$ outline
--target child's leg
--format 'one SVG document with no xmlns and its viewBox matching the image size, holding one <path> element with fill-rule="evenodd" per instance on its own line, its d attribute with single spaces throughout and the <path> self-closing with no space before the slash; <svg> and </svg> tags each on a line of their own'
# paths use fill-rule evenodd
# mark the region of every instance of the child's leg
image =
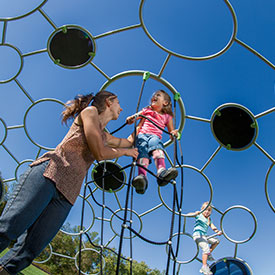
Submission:
<svg viewBox="0 0 275 275">
<path fill-rule="evenodd" d="M 202 254 L 202 263 L 205 267 L 207 264 L 208 254 Z"/>
<path fill-rule="evenodd" d="M 217 246 L 220 242 L 218 239 L 214 238 L 211 238 L 207 241 L 209 242 L 211 246 L 210 247 L 210 253 L 212 253 L 212 252 Z"/>
<path fill-rule="evenodd" d="M 157 174 L 160 174 L 161 171 L 165 170 L 166 166 L 165 168 L 165 158 L 163 150 L 159 149 L 155 149 L 157 150 L 152 151 L 152 156 L 155 162 L 155 163 L 157 170 Z"/>
<path fill-rule="evenodd" d="M 143 167 L 137 166 L 139 167 L 138 168 L 138 175 L 142 175 L 141 174 L 145 176 L 147 175 L 147 171 L 143 168 L 144 167 L 147 168 L 149 165 L 149 159 L 147 158 L 141 158 L 137 160 L 137 163 L 143 166 Z"/>
<path fill-rule="evenodd" d="M 193 238 L 200 248 L 201 248 L 202 252 L 202 269 L 201 267 L 200 272 L 204 272 L 204 270 L 207 274 L 211 274 L 208 266 L 207 263 L 208 256 L 210 252 L 209 244 L 207 238 L 204 236 L 193 236 Z"/>
</svg>

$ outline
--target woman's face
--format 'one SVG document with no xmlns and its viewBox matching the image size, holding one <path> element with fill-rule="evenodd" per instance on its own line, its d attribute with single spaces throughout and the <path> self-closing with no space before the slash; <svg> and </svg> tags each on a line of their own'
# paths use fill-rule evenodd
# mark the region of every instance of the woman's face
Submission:
<svg viewBox="0 0 275 275">
<path fill-rule="evenodd" d="M 119 116 L 121 111 L 122 111 L 122 107 L 121 109 L 120 104 L 118 98 L 116 98 L 111 101 L 110 102 L 110 110 L 112 111 L 113 117 L 112 119 L 115 120 L 117 120 Z"/>
</svg>

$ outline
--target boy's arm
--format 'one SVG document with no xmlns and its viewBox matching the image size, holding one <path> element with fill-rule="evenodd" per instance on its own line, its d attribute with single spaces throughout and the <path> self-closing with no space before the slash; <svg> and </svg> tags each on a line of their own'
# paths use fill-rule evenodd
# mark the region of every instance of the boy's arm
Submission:
<svg viewBox="0 0 275 275">
<path fill-rule="evenodd" d="M 211 222 L 210 225 L 211 229 L 216 233 L 219 235 L 222 235 L 223 234 L 222 231 L 218 230 L 216 226 Z"/>
<path fill-rule="evenodd" d="M 189 217 L 190 215 L 190 217 L 199 215 L 200 211 L 196 211 L 194 212 L 190 212 L 185 215 Z"/>
</svg>

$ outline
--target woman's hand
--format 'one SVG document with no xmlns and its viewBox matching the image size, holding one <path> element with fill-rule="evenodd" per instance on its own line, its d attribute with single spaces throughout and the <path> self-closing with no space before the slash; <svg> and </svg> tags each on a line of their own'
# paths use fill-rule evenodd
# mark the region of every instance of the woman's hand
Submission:
<svg viewBox="0 0 275 275">
<path fill-rule="evenodd" d="M 124 149 L 126 150 L 125 155 L 125 156 L 129 156 L 134 158 L 137 159 L 139 152 L 138 154 L 138 149 L 136 148 L 133 148 L 129 149 Z"/>
</svg>

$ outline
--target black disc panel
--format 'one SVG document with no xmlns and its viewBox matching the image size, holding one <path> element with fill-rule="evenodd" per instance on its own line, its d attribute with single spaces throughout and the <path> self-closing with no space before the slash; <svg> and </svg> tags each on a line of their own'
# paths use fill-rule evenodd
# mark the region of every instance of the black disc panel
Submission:
<svg viewBox="0 0 275 275">
<path fill-rule="evenodd" d="M 94 167 L 92 175 L 97 186 L 103 189 L 103 180 L 104 178 L 104 190 L 107 191 L 116 191 L 120 189 L 124 183 L 125 179 L 124 174 L 120 167 L 115 163 L 111 162 L 106 162 L 106 168 L 107 172 L 106 173 L 104 173 L 108 175 L 103 178 L 104 165 L 104 162 L 100 163 Z"/>
<path fill-rule="evenodd" d="M 89 35 L 84 31 L 80 29 L 71 27 L 69 28 L 64 28 L 55 33 L 52 38 L 49 44 L 49 51 L 56 63 L 63 65 L 63 66 L 74 67 L 80 66 L 86 63 L 91 58 L 91 53 L 95 52 L 94 51 L 94 47 L 93 42 Z"/>
<path fill-rule="evenodd" d="M 248 146 L 252 143 L 256 133 L 256 129 L 257 128 L 253 127 L 254 121 L 252 117 L 243 109 L 235 106 L 229 106 L 221 109 L 217 112 L 213 119 L 213 130 L 216 137 L 220 142 L 222 144 L 227 147 L 228 146 L 233 149 L 240 149 Z"/>
</svg>

